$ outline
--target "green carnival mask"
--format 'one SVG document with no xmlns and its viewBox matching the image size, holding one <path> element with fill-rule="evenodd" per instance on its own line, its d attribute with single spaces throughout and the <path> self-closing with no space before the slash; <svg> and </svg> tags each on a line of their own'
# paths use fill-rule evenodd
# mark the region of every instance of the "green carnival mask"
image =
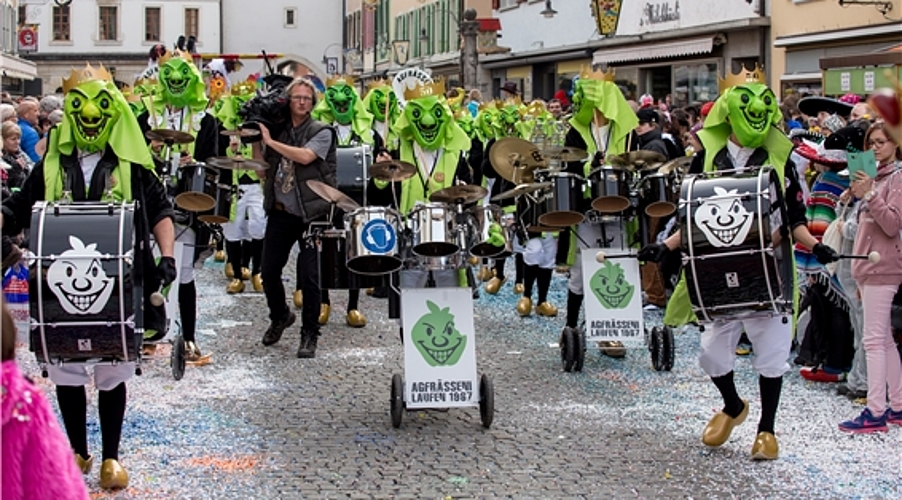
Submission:
<svg viewBox="0 0 902 500">
<path fill-rule="evenodd" d="M 572 115 L 575 120 L 585 125 L 589 124 L 593 120 L 594 114 L 594 110 L 600 103 L 600 87 L 603 82 L 596 80 L 585 78 L 577 80 L 573 95 L 571 100 L 572 104 Z"/>
<path fill-rule="evenodd" d="M 521 117 L 517 106 L 509 104 L 501 108 L 498 112 L 497 120 L 493 122 L 495 129 L 496 137 L 519 137 L 517 125 L 520 121 Z"/>
<path fill-rule="evenodd" d="M 594 294 L 605 309 L 622 309 L 627 307 L 630 302 L 635 291 L 635 286 L 631 284 L 627 281 L 623 270 L 620 264 L 612 264 L 611 260 L 606 260 L 603 267 L 599 268 L 590 279 L 590 286 Z"/>
<path fill-rule="evenodd" d="M 195 84 L 199 81 L 199 75 L 196 71 L 192 71 L 191 64 L 179 57 L 173 57 L 165 62 L 160 69 L 159 78 L 162 89 L 163 96 L 167 103 L 171 104 L 176 107 L 183 107 L 187 105 L 191 97 L 191 93 Z"/>
<path fill-rule="evenodd" d="M 490 139 L 495 137 L 495 128 L 494 123 L 498 115 L 498 110 L 493 107 L 485 107 L 479 111 L 475 119 L 475 126 L 477 133 L 481 135 L 483 140 L 487 141 Z"/>
<path fill-rule="evenodd" d="M 749 83 L 730 88 L 726 94 L 728 110 L 728 121 L 742 147 L 757 148 L 763 145 L 772 125 L 779 123 L 778 116 L 782 118 L 775 95 L 772 90 L 762 83 Z"/>
<path fill-rule="evenodd" d="M 409 101 L 405 107 L 404 113 L 411 126 L 414 138 L 419 145 L 428 150 L 438 149 L 443 144 L 448 124 L 453 118 L 448 110 L 436 96 L 428 96 Z"/>
<path fill-rule="evenodd" d="M 123 111 L 119 107 L 106 82 L 95 80 L 83 83 L 68 92 L 65 97 L 64 106 L 65 115 L 70 122 L 75 143 L 79 150 L 93 152 L 102 150 L 108 142 L 113 129 Z"/>
<path fill-rule="evenodd" d="M 369 111 L 373 114 L 375 121 L 384 122 L 386 119 L 386 105 L 388 105 L 389 112 L 389 116 L 392 117 L 396 115 L 398 107 L 397 98 L 391 88 L 387 86 L 373 88 L 369 92 L 368 97 Z"/>
<path fill-rule="evenodd" d="M 456 328 L 454 322 L 454 317 L 450 312 L 448 307 L 442 309 L 434 303 L 427 300 L 426 304 L 430 312 L 420 318 L 411 331 L 411 339 L 427 364 L 431 366 L 453 366 L 459 361 L 466 347 L 467 337 L 461 334 Z"/>
<path fill-rule="evenodd" d="M 354 88 L 344 83 L 336 83 L 325 90 L 325 100 L 336 122 L 341 125 L 349 125 L 354 117 L 354 108 L 358 99 L 358 95 Z"/>
<path fill-rule="evenodd" d="M 459 127 L 472 139 L 476 136 L 476 130 L 473 117 L 468 110 L 463 110 L 455 114 L 455 120 Z"/>
</svg>

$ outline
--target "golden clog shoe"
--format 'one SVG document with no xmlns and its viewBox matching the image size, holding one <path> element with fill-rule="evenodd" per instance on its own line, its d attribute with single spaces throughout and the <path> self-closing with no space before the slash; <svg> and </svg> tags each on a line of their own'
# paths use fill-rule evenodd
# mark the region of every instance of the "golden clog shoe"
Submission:
<svg viewBox="0 0 902 500">
<path fill-rule="evenodd" d="M 214 254 L 214 261 L 219 262 L 224 262 L 226 259 L 226 254 L 224 250 L 217 250 Z"/>
<path fill-rule="evenodd" d="M 365 290 L 366 295 L 368 296 L 372 296 L 374 292 L 375 289 L 371 287 Z"/>
<path fill-rule="evenodd" d="M 470 256 L 468 259 L 468 262 L 470 266 L 475 266 L 479 263 L 480 259 L 479 258 L 474 256 Z"/>
<path fill-rule="evenodd" d="M 558 309 L 547 301 L 541 303 L 536 307 L 536 311 L 539 316 L 550 317 L 555 317 L 558 313 Z"/>
<path fill-rule="evenodd" d="M 303 307 L 303 292 L 300 290 L 296 290 L 293 294 L 293 302 L 296 308 L 300 308 L 299 309 Z"/>
<path fill-rule="evenodd" d="M 92 456 L 86 459 L 82 458 L 79 453 L 75 453 L 75 459 L 77 466 L 82 473 L 85 474 L 89 473 L 93 467 L 94 457 Z"/>
<path fill-rule="evenodd" d="M 227 286 L 226 290 L 228 294 L 233 294 L 242 293 L 245 288 L 245 284 L 243 280 L 237 279 L 233 279 Z"/>
<path fill-rule="evenodd" d="M 599 346 L 601 353 L 607 356 L 614 358 L 624 358 L 626 355 L 626 350 L 621 341 L 600 341 Z"/>
<path fill-rule="evenodd" d="M 328 323 L 330 315 L 331 309 L 330 304 L 321 304 L 321 309 L 320 313 L 318 317 L 318 322 L 320 325 L 324 325 Z"/>
<path fill-rule="evenodd" d="M 522 295 L 524 291 L 525 287 L 522 283 L 515 283 L 513 290 L 515 295 Z"/>
<path fill-rule="evenodd" d="M 366 318 L 360 311 L 355 309 L 348 312 L 346 318 L 347 325 L 357 328 L 363 328 L 366 324 Z"/>
<path fill-rule="evenodd" d="M 252 275 L 250 269 L 242 267 L 241 270 L 241 278 L 244 280 L 250 280 Z"/>
<path fill-rule="evenodd" d="M 487 266 L 482 266 L 478 272 L 477 277 L 480 281 L 484 282 L 488 281 L 494 277 L 494 273 L 492 269 Z"/>
<path fill-rule="evenodd" d="M 757 436 L 752 448 L 751 455 L 753 460 L 774 460 L 778 458 L 779 454 L 779 446 L 775 435 L 769 432 L 760 432 Z"/>
<path fill-rule="evenodd" d="M 123 489 L 128 487 L 129 481 L 129 476 L 125 469 L 119 464 L 117 460 L 111 459 L 107 459 L 103 461 L 100 473 L 100 486 L 104 489 Z"/>
<path fill-rule="evenodd" d="M 741 413 L 734 419 L 722 411 L 714 415 L 708 423 L 703 431 L 702 442 L 709 447 L 718 447 L 724 444 L 729 438 L 734 428 L 744 422 L 748 415 L 749 411 L 749 401 L 743 400 L 744 407 Z"/>
<path fill-rule="evenodd" d="M 262 292 L 264 291 L 262 278 L 261 274 L 254 274 L 251 278 L 252 288 L 257 292 Z"/>
<path fill-rule="evenodd" d="M 492 294 L 497 294 L 504 283 L 505 280 L 497 277 L 493 277 L 486 283 L 485 288 L 485 292 Z"/>
<path fill-rule="evenodd" d="M 233 279 L 235 276 L 233 267 L 231 263 L 226 263 L 224 267 L 224 272 L 225 276 L 229 279 Z"/>
<path fill-rule="evenodd" d="M 521 317 L 525 317 L 531 315 L 532 309 L 532 302 L 531 298 L 527 297 L 521 297 L 518 302 L 516 306 L 516 311 Z"/>
</svg>

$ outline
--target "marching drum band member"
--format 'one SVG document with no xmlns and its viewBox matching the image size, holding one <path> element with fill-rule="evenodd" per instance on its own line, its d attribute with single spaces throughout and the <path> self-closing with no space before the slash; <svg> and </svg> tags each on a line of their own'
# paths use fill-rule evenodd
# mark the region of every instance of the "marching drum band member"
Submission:
<svg viewBox="0 0 902 500">
<path fill-rule="evenodd" d="M 206 111 L 208 104 L 203 78 L 189 54 L 176 51 L 168 52 L 159 59 L 159 84 L 148 110 L 137 119 L 142 131 L 161 129 L 180 131 L 191 135 L 196 139 L 192 143 L 173 146 L 172 156 L 180 167 L 213 157 L 224 155 L 227 142 L 219 140 L 219 126 L 216 119 Z M 176 229 L 177 241 L 184 243 L 178 290 L 179 313 L 181 318 L 181 331 L 186 343 L 186 360 L 196 362 L 205 359 L 196 343 L 197 301 L 194 267 L 201 251 L 209 242 L 196 240 L 200 227 L 196 218 L 190 216 L 182 218 Z M 152 143 L 151 147 L 162 147 L 160 143 Z M 176 176 L 178 172 L 172 171 L 169 175 Z"/>
<path fill-rule="evenodd" d="M 772 237 L 775 242 L 791 236 L 799 243 L 812 250 L 818 261 L 825 264 L 837 260 L 838 256 L 834 250 L 818 242 L 807 229 L 806 210 L 797 171 L 789 156 L 793 145 L 778 128 L 781 116 L 774 93 L 767 87 L 764 73 L 758 67 L 753 71 L 745 70 L 720 82 L 721 95 L 715 103 L 698 135 L 705 149 L 694 157 L 690 173 L 710 172 L 720 170 L 744 170 L 771 164 L 780 177 L 787 218 Z M 708 446 L 719 447 L 728 440 L 733 428 L 743 423 L 749 413 L 750 405 L 738 395 L 733 378 L 733 368 L 736 356 L 735 347 L 744 329 L 756 352 L 751 362 L 759 375 L 761 414 L 751 455 L 754 460 L 773 460 L 779 457 L 779 447 L 774 432 L 774 423 L 782 386 L 782 376 L 787 370 L 792 338 L 792 322 L 783 317 L 756 317 L 715 322 L 701 333 L 700 365 L 711 378 L 724 400 L 724 408 L 709 421 L 704 430 L 701 441 Z M 647 245 L 639 252 L 639 259 L 659 262 L 680 245 L 682 231 L 678 231 L 663 242 Z"/>
<path fill-rule="evenodd" d="M 145 304 L 152 292 L 175 281 L 177 274 L 173 252 L 174 242 L 173 211 L 165 189 L 154 173 L 154 162 L 146 145 L 140 128 L 125 99 L 113 83 L 113 78 L 106 69 L 88 66 L 63 80 L 65 119 L 52 133 L 45 158 L 35 166 L 23 189 L 3 202 L 3 234 L 16 234 L 30 225 L 32 206 L 39 201 L 83 201 L 138 202 L 135 217 L 135 250 L 145 271 L 132 276 L 136 284 L 144 284 Z M 93 365 L 93 382 L 98 390 L 98 408 L 102 439 L 102 463 L 100 473 L 100 486 L 105 489 L 126 488 L 129 481 L 128 473 L 119 463 L 119 447 L 127 399 L 126 382 L 137 370 L 134 361 L 125 363 Z M 88 364 L 71 363 L 47 366 L 51 381 L 56 384 L 60 411 L 77 464 L 83 473 L 90 472 L 95 458 L 88 451 L 87 430 L 87 398 L 85 386 L 91 383 Z M 162 257 L 155 267 L 149 244 L 150 231 L 159 246 Z M 149 308 L 145 308 L 145 327 L 151 328 L 155 317 Z"/>
</svg>

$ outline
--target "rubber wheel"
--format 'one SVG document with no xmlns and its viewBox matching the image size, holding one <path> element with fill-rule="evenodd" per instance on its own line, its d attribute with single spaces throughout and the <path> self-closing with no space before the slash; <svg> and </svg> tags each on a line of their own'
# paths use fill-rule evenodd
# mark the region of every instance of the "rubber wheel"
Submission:
<svg viewBox="0 0 902 500">
<path fill-rule="evenodd" d="M 675 351 L 675 342 L 673 330 L 669 327 L 665 326 L 662 329 L 662 341 L 661 354 L 663 358 L 662 371 L 671 371 L 674 365 Z"/>
<path fill-rule="evenodd" d="M 575 352 L 575 336 L 572 329 L 566 326 L 561 333 L 559 341 L 559 347 L 562 367 L 565 372 L 571 372 L 574 364 Z"/>
<path fill-rule="evenodd" d="M 172 374 L 175 380 L 180 380 L 184 377 L 186 362 L 186 347 L 184 339 L 182 335 L 177 335 L 173 341 L 170 362 Z"/>
<path fill-rule="evenodd" d="M 494 392 L 492 380 L 488 375 L 483 374 L 480 379 L 480 396 L 479 405 L 481 422 L 483 427 L 487 429 L 490 428 L 494 417 Z"/>
<path fill-rule="evenodd" d="M 402 376 L 398 374 L 394 374 L 392 378 L 390 408 L 391 419 L 393 428 L 399 428 L 402 422 L 404 406 L 403 393 L 404 389 Z"/>
<path fill-rule="evenodd" d="M 581 372 L 583 368 L 584 364 L 587 347 L 586 335 L 584 329 L 578 327 L 575 331 L 575 354 L 573 366 L 572 368 L 574 372 Z"/>
<path fill-rule="evenodd" d="M 657 326 L 652 328 L 651 333 L 651 340 L 650 344 L 651 358 L 653 366 L 656 371 L 664 371 L 664 356 L 663 351 L 664 345 L 664 336 L 663 329 Z"/>
</svg>

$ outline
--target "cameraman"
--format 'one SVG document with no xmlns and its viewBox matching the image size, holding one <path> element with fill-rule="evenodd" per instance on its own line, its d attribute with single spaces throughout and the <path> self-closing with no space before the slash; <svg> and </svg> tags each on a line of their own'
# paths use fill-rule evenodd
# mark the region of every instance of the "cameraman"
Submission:
<svg viewBox="0 0 902 500">
<path fill-rule="evenodd" d="M 307 185 L 307 180 L 317 180 L 336 187 L 336 134 L 332 128 L 311 118 L 310 114 L 316 103 L 316 89 L 309 79 L 297 78 L 288 85 L 285 92 L 289 100 L 290 121 L 275 139 L 264 124 L 259 124 L 262 142 L 266 149 L 262 151 L 258 142 L 254 146 L 255 158 L 265 158 L 271 168 L 265 172 L 264 207 L 268 217 L 262 263 L 262 276 L 265 294 L 270 312 L 271 325 L 263 336 L 262 342 L 266 347 L 279 341 L 285 329 L 295 322 L 296 316 L 286 304 L 284 287 L 281 280 L 281 273 L 287 262 L 293 243 L 298 242 L 300 249 L 299 258 L 304 302 L 302 312 L 301 343 L 296 355 L 300 358 L 314 358 L 319 332 L 318 318 L 321 306 L 321 294 L 318 279 L 317 251 L 312 240 L 306 237 L 310 222 L 325 218 L 331 205 L 314 193 Z"/>
</svg>

